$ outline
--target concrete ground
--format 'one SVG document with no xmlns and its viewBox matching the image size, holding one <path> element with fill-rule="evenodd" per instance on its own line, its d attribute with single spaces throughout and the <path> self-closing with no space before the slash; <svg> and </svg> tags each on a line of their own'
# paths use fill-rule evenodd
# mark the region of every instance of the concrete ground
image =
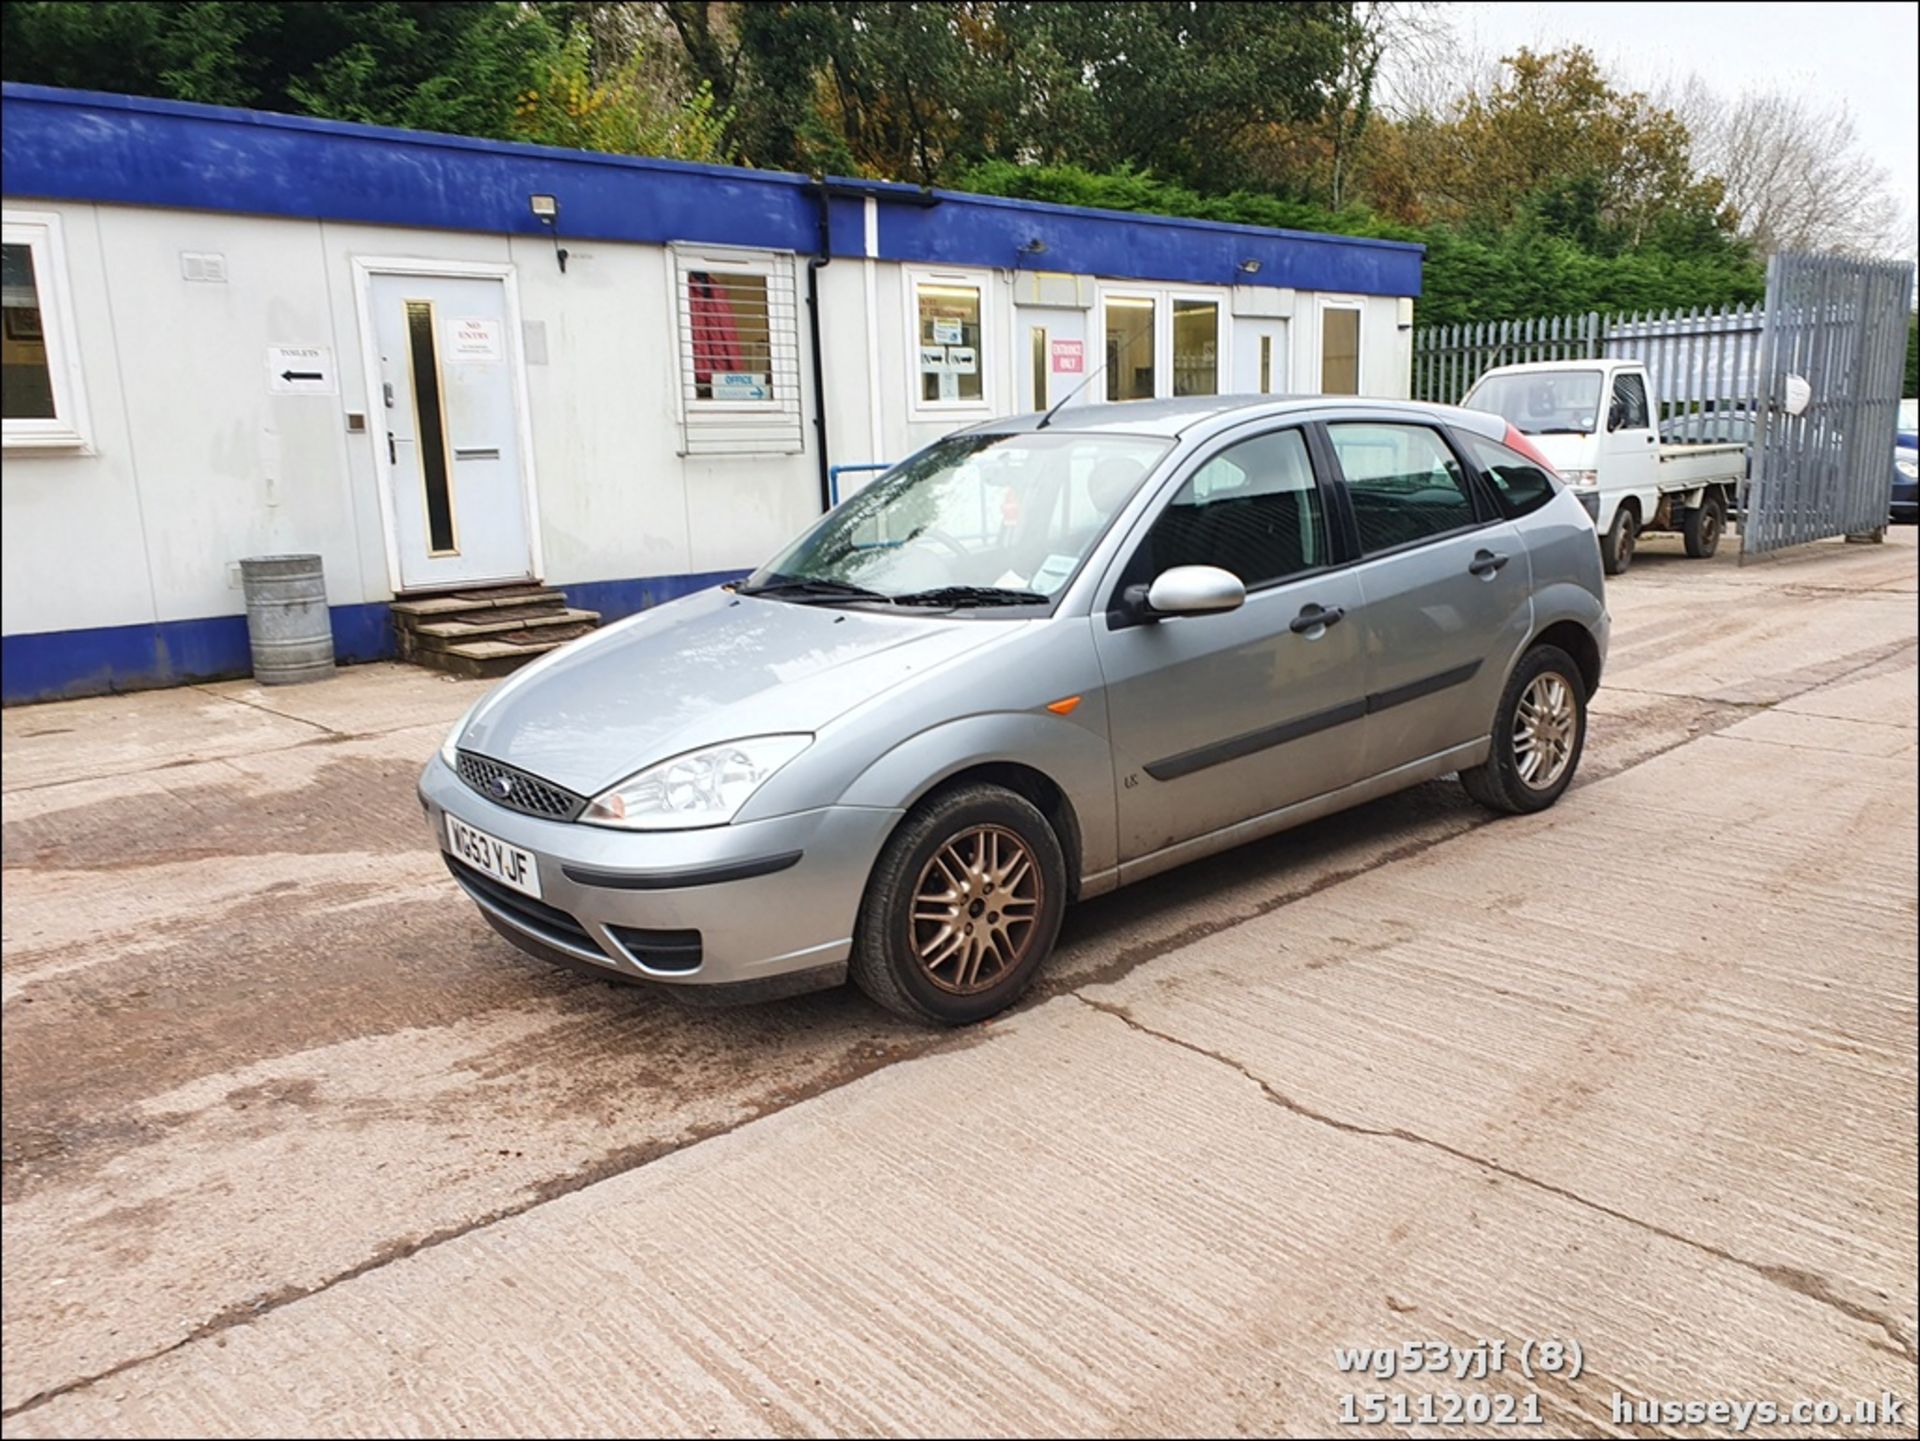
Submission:
<svg viewBox="0 0 1920 1441">
<path fill-rule="evenodd" d="M 443 873 L 411 792 L 416 771 L 478 687 L 391 666 L 281 692 L 240 682 L 4 713 L 4 1434 L 1331 1432 L 1346 1394 L 1537 1397 L 1545 1434 L 1626 1434 L 1611 1400 L 1906 1400 L 1901 1424 L 1840 1434 L 1914 1434 L 1916 1407 L 1916 551 L 1911 530 L 1880 547 L 1816 546 L 1771 563 L 1689 562 L 1655 541 L 1612 589 L 1614 651 L 1578 785 L 1547 815 L 1491 823 L 1447 783 L 1436 783 L 1082 906 L 1034 997 L 1002 1021 L 956 1035 L 907 1028 L 847 991 L 718 1014 L 542 968 L 492 936 Z M 1334 1347 L 1576 1339 L 1582 1374 L 1378 1380 L 1339 1372 Z"/>
</svg>

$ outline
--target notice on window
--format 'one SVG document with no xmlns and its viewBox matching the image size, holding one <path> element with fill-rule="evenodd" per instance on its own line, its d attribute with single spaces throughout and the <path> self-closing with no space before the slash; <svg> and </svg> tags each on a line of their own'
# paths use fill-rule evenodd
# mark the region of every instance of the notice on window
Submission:
<svg viewBox="0 0 1920 1441">
<path fill-rule="evenodd" d="M 964 339 L 962 320 L 956 318 L 942 318 L 936 317 L 930 320 L 934 345 L 945 346 L 961 345 Z"/>
<path fill-rule="evenodd" d="M 772 398 L 770 377 L 763 373 L 741 372 L 715 372 L 711 381 L 712 399 L 728 401 L 765 401 Z"/>
<path fill-rule="evenodd" d="M 936 374 L 950 374 L 950 365 L 947 347 L 940 345 L 920 346 L 920 368 L 923 373 Z"/>
<path fill-rule="evenodd" d="M 977 349 L 973 347 L 951 346 L 947 349 L 948 366 L 954 375 L 971 375 L 978 373 L 978 360 Z"/>
<path fill-rule="evenodd" d="M 1085 341 L 1075 339 L 1057 339 L 1049 342 L 1051 371 L 1056 374 L 1081 374 L 1084 370 Z"/>
<path fill-rule="evenodd" d="M 444 358 L 451 363 L 498 363 L 504 360 L 502 321 L 490 318 L 469 317 L 457 320 L 451 329 L 448 349 Z"/>
</svg>

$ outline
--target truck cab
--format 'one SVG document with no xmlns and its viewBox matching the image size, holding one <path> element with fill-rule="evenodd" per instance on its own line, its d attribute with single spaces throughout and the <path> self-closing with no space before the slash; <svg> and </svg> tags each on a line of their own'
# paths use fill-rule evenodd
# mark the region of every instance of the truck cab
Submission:
<svg viewBox="0 0 1920 1441">
<path fill-rule="evenodd" d="M 1474 384 L 1461 404 L 1498 415 L 1522 432 L 1559 473 L 1593 518 L 1608 575 L 1627 570 L 1642 532 L 1661 530 L 1682 532 L 1689 556 L 1709 557 L 1715 550 L 1746 470 L 1745 448 L 1738 443 L 1662 445 L 1647 371 L 1638 360 L 1604 359 L 1509 365 L 1487 371 Z"/>
</svg>

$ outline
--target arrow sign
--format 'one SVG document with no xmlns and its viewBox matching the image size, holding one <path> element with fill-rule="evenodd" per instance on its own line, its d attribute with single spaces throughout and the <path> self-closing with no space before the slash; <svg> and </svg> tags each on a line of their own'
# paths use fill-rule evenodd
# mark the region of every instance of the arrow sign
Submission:
<svg viewBox="0 0 1920 1441">
<path fill-rule="evenodd" d="M 293 345 L 272 345 L 267 347 L 267 378 L 270 392 L 277 394 L 302 395 L 330 395 L 338 393 L 337 377 L 330 348 L 325 346 Z"/>
</svg>

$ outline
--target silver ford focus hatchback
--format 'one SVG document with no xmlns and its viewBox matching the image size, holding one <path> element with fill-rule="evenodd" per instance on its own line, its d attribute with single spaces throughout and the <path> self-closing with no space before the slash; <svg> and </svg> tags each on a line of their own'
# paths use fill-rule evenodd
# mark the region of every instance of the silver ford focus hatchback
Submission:
<svg viewBox="0 0 1920 1441">
<path fill-rule="evenodd" d="M 532 954 L 709 998 L 788 994 L 852 978 L 884 1007 L 931 1023 L 972 1023 L 1011 1004 L 1047 959 L 1068 903 L 1449 772 L 1491 809 L 1527 813 L 1554 804 L 1574 775 L 1609 636 L 1599 552 L 1587 513 L 1522 437 L 1497 416 L 1384 400 L 1209 397 L 1080 408 L 989 423 L 937 441 L 838 506 L 749 579 L 642 612 L 540 659 L 480 698 L 425 769 L 420 794 L 452 875 L 498 932 Z"/>
</svg>

